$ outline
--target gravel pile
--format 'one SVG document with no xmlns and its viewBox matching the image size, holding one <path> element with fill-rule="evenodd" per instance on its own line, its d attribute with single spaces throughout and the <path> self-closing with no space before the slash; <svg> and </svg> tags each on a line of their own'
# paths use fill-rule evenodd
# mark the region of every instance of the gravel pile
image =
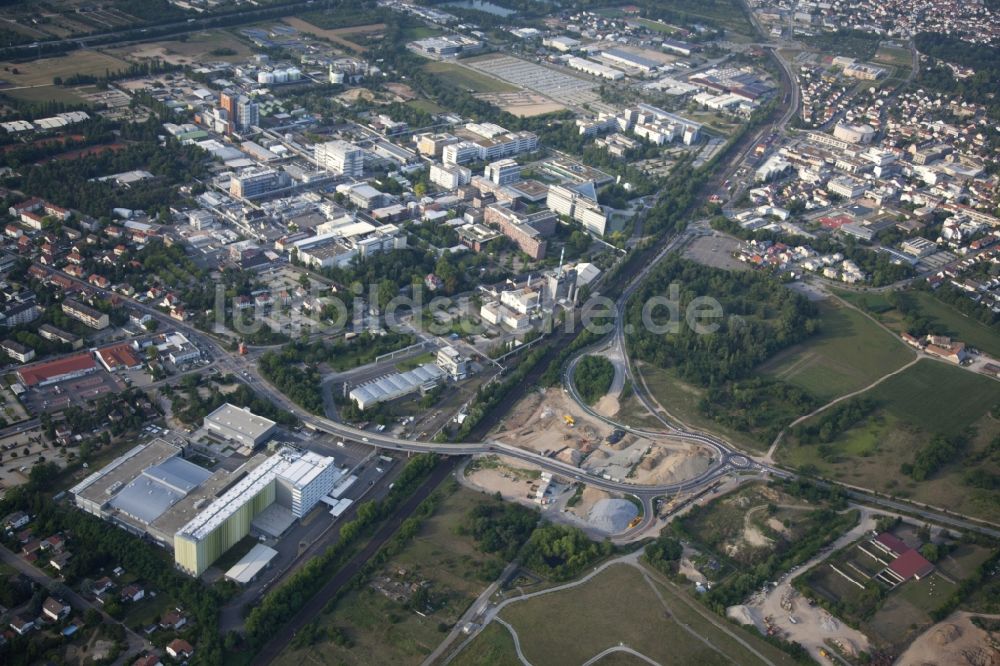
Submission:
<svg viewBox="0 0 1000 666">
<path fill-rule="evenodd" d="M 594 504 L 588 515 L 589 521 L 597 528 L 610 533 L 617 533 L 626 530 L 629 524 L 638 514 L 638 508 L 628 500 L 622 499 L 602 499 Z"/>
</svg>

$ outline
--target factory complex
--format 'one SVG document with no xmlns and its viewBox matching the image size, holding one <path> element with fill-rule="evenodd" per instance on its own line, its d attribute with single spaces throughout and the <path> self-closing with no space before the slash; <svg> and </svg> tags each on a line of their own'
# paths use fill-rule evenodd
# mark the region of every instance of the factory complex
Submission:
<svg viewBox="0 0 1000 666">
<path fill-rule="evenodd" d="M 347 472 L 334 464 L 334 458 L 286 446 L 277 446 L 274 454 L 254 453 L 234 470 L 220 468 L 213 472 L 187 459 L 185 440 L 167 441 L 159 437 L 133 448 L 70 489 L 77 507 L 131 532 L 149 538 L 162 547 L 173 549 L 177 568 L 196 577 L 236 543 L 250 534 L 278 538 L 297 520 L 309 513 L 335 486 Z M 233 429 L 232 437 L 252 447 L 264 441 L 274 431 L 274 423 L 229 404 L 204 419 Z"/>
</svg>

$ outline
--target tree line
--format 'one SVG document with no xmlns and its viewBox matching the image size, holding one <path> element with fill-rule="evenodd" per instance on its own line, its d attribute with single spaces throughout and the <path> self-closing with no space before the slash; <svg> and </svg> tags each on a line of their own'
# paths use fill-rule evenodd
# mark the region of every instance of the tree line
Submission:
<svg viewBox="0 0 1000 666">
<path fill-rule="evenodd" d="M 760 273 L 711 268 L 671 255 L 657 265 L 627 306 L 626 317 L 633 330 L 629 343 L 636 357 L 662 368 L 674 368 L 682 379 L 706 387 L 745 377 L 759 364 L 777 352 L 810 336 L 818 330 L 817 309 L 804 296 L 791 292 L 778 282 Z M 697 330 L 685 319 L 689 307 L 699 297 L 712 298 L 721 308 L 722 317 L 697 322 L 718 328 L 709 334 Z M 643 308 L 655 298 L 674 297 L 670 292 L 673 284 L 678 299 L 672 312 L 662 308 L 647 312 L 654 324 L 661 326 L 676 324 L 673 332 L 665 334 L 650 330 L 643 320 Z"/>
<path fill-rule="evenodd" d="M 573 379 L 577 389 L 588 404 L 593 404 L 607 393 L 612 383 L 615 373 L 614 365 L 607 359 L 601 356 L 587 355 L 580 360 L 576 366 Z"/>
</svg>

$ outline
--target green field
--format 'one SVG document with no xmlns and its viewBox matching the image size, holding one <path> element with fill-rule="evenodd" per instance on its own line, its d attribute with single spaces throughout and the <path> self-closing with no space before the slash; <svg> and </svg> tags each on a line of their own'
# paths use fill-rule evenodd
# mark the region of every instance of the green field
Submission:
<svg viewBox="0 0 1000 666">
<path fill-rule="evenodd" d="M 965 315 L 928 292 L 918 291 L 905 292 L 918 308 L 921 315 L 930 319 L 935 333 L 950 336 L 995 357 L 1000 357 L 1000 327 L 991 327 Z M 843 290 L 837 292 L 838 296 L 876 316 L 885 324 L 894 330 L 901 332 L 906 328 L 902 316 L 885 295 L 880 293 L 864 293 Z"/>
<path fill-rule="evenodd" d="M 990 520 L 1000 519 L 1000 505 L 992 491 L 967 486 L 960 481 L 965 469 L 961 463 L 966 458 L 978 459 L 1000 431 L 1000 422 L 989 413 L 1000 401 L 1000 384 L 983 376 L 933 360 L 921 361 L 862 395 L 873 398 L 880 406 L 866 421 L 850 429 L 829 444 L 800 445 L 793 437 L 786 438 L 777 452 L 779 461 L 797 467 L 809 466 L 822 475 L 866 488 L 914 499 Z M 945 467 L 932 477 L 919 483 L 900 473 L 900 465 L 913 461 L 916 451 L 938 433 L 955 435 L 972 426 L 974 435 L 962 458 Z M 988 458 L 979 464 L 989 471 L 1000 472 Z"/>
<path fill-rule="evenodd" d="M 65 78 L 77 73 L 102 77 L 106 71 L 116 72 L 129 66 L 125 61 L 97 51 L 79 50 L 73 52 L 72 56 L 64 56 L 39 59 L 24 63 L 0 62 L 5 69 L 0 76 L 12 86 L 32 86 L 52 84 L 53 77 L 57 76 Z M 15 69 L 19 72 L 13 75 Z"/>
<path fill-rule="evenodd" d="M 909 68 L 912 62 L 909 50 L 894 47 L 884 46 L 879 46 L 874 57 L 875 62 L 901 67 Z"/>
<path fill-rule="evenodd" d="M 443 113 L 446 109 L 430 100 L 422 99 L 417 99 L 406 102 L 406 105 L 427 113 L 434 114 Z"/>
<path fill-rule="evenodd" d="M 499 615 L 518 631 L 522 650 L 529 661 L 536 664 L 581 664 L 609 647 L 623 644 L 664 665 L 679 664 L 766 664 L 761 655 L 774 664 L 792 664 L 792 658 L 773 647 L 714 616 L 672 585 L 659 582 L 657 575 L 647 579 L 634 567 L 625 564 L 611 566 L 599 575 L 580 586 L 508 605 Z M 748 644 L 757 652 L 750 651 L 736 640 L 735 635 Z M 468 648 L 475 648 L 478 638 Z"/>
<path fill-rule="evenodd" d="M 677 32 L 677 28 L 673 26 L 653 20 L 640 18 L 636 21 L 649 29 L 669 35 L 675 34 Z"/>
<path fill-rule="evenodd" d="M 819 333 L 800 344 L 781 352 L 757 368 L 759 372 L 801 387 L 824 401 L 865 387 L 913 359 L 913 353 L 901 342 L 858 311 L 832 301 L 820 303 L 821 328 Z"/>
<path fill-rule="evenodd" d="M 400 372 L 406 372 L 424 364 L 434 363 L 435 358 L 435 354 L 431 352 L 427 352 L 395 364 L 395 368 Z"/>
<path fill-rule="evenodd" d="M 987 354 L 1000 358 L 1000 329 L 988 326 L 963 314 L 948 304 L 939 300 L 929 293 L 923 292 L 914 293 L 922 313 L 933 321 L 936 333 L 944 334 L 965 342 L 968 346 L 975 347 Z"/>
<path fill-rule="evenodd" d="M 498 623 L 494 622 L 485 627 L 477 637 L 450 662 L 456 666 L 507 666 L 519 663 L 512 637 L 507 629 Z"/>
<path fill-rule="evenodd" d="M 866 394 L 881 403 L 889 413 L 900 420 L 931 433 L 953 434 L 960 431 L 978 420 L 1000 402 L 1000 383 L 964 369 L 931 360 L 922 360 L 914 366 L 884 382 Z"/>
<path fill-rule="evenodd" d="M 763 444 L 746 433 L 723 426 L 702 414 L 699 409 L 699 404 L 705 392 L 701 389 L 678 379 L 673 371 L 659 368 L 638 361 L 635 365 L 645 379 L 650 392 L 663 407 L 673 416 L 694 428 L 714 432 L 736 446 L 758 451 L 764 448 Z"/>
<path fill-rule="evenodd" d="M 434 61 L 425 65 L 424 69 L 428 72 L 435 75 L 443 81 L 457 87 L 479 93 L 489 93 L 518 92 L 519 88 L 461 65 L 445 62 Z"/>
<path fill-rule="evenodd" d="M 458 528 L 473 504 L 497 501 L 482 494 L 452 486 L 450 494 L 446 496 L 412 539 L 361 587 L 350 592 L 338 602 L 332 613 L 322 615 L 317 619 L 321 629 L 331 632 L 336 629 L 348 637 L 353 646 L 339 645 L 329 639 L 304 648 L 288 648 L 275 663 L 289 666 L 299 666 L 303 663 L 324 664 L 383 664 L 420 663 L 445 637 L 442 627 L 449 630 L 476 597 L 502 570 L 504 562 L 477 549 L 471 537 L 458 534 Z M 421 616 L 403 602 L 387 596 L 369 583 L 385 580 L 395 581 L 405 585 L 426 583 L 433 610 Z"/>
</svg>

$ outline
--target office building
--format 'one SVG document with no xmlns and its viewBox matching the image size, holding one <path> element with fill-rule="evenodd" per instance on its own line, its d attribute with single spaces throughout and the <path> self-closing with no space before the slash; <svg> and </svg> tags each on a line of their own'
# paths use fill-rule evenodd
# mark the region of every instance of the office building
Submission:
<svg viewBox="0 0 1000 666">
<path fill-rule="evenodd" d="M 467 375 L 467 361 L 458 350 L 449 345 L 439 349 L 436 358 L 436 364 L 449 375 L 452 379 L 457 380 L 464 379 Z"/>
<path fill-rule="evenodd" d="M 359 178 L 363 175 L 364 159 L 364 151 L 348 142 L 340 140 L 337 140 L 314 145 L 314 158 L 320 167 L 349 178 Z"/>
<path fill-rule="evenodd" d="M 251 199 L 263 196 L 289 186 L 291 182 L 289 175 L 283 171 L 266 168 L 251 168 L 233 176 L 230 181 L 230 194 L 237 198 Z"/>
<path fill-rule="evenodd" d="M 276 473 L 277 487 L 276 501 L 289 508 L 295 517 L 300 518 L 308 514 L 321 498 L 328 494 L 341 474 L 334 464 L 334 459 L 311 452 L 306 452 L 287 466 Z"/>
<path fill-rule="evenodd" d="M 551 186 L 548 191 L 546 205 L 551 211 L 578 221 L 590 232 L 599 236 L 603 236 L 607 230 L 608 219 L 601 206 L 597 203 L 596 199 L 576 189 L 563 186 Z"/>
<path fill-rule="evenodd" d="M 452 190 L 469 183 L 471 178 L 471 173 L 470 169 L 457 165 L 440 165 L 435 163 L 430 166 L 429 178 L 431 182 L 445 190 Z"/>
<path fill-rule="evenodd" d="M 514 160 L 509 158 L 492 162 L 487 165 L 484 170 L 484 176 L 494 183 L 503 186 L 520 180 L 521 176 L 521 166 Z"/>
<path fill-rule="evenodd" d="M 483 220 L 486 224 L 498 227 L 502 233 L 513 241 L 519 249 L 527 254 L 533 259 L 538 260 L 545 257 L 547 246 L 546 238 L 554 233 L 556 225 L 556 216 L 548 211 L 541 211 L 530 214 L 520 212 L 499 204 L 492 204 L 486 207 Z"/>
<path fill-rule="evenodd" d="M 259 105 L 245 96 L 240 95 L 237 99 L 235 105 L 235 115 L 231 116 L 236 120 L 231 124 L 236 130 L 244 131 L 253 126 L 259 125 Z"/>
</svg>

